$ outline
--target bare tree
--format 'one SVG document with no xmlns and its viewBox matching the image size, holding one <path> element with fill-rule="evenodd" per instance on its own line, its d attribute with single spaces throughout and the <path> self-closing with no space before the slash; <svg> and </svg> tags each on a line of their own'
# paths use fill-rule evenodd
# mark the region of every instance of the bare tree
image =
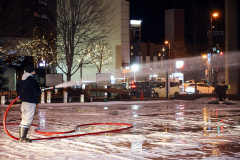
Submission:
<svg viewBox="0 0 240 160">
<path fill-rule="evenodd" d="M 108 49 L 107 45 L 105 45 L 101 42 L 97 44 L 94 49 L 91 49 L 87 50 L 88 53 L 86 57 L 87 61 L 94 64 L 95 67 L 96 65 L 98 72 L 98 73 L 102 73 L 101 72 L 102 67 L 108 65 L 112 63 L 112 57 L 113 55 L 111 50 L 109 49 Z"/>
<path fill-rule="evenodd" d="M 112 4 L 112 0 L 57 0 L 56 4 L 57 8 L 53 5 L 48 4 L 51 8 L 47 11 L 56 11 L 47 14 L 52 16 L 49 19 L 52 26 L 57 28 L 57 66 L 61 69 L 63 73 L 67 75 L 67 81 L 71 81 L 71 76 L 82 66 L 87 52 L 80 52 L 87 48 L 92 48 L 93 44 L 99 41 L 104 41 L 108 38 L 114 27 L 113 23 L 114 11 L 115 9 Z"/>
<path fill-rule="evenodd" d="M 17 46 L 20 52 L 19 55 L 22 55 L 24 50 L 27 50 L 30 57 L 31 56 L 32 56 L 39 60 L 41 59 L 43 62 L 43 60 L 47 63 L 45 64 L 53 65 L 53 67 L 56 63 L 56 58 L 55 60 L 56 55 L 55 44 L 54 42 L 50 42 L 46 40 L 44 36 L 42 37 L 44 38 L 38 38 L 38 36 L 35 36 L 34 38 L 25 43 L 24 43 L 20 41 L 19 40 L 19 44 Z M 47 65 L 45 68 L 47 74 Z"/>
</svg>

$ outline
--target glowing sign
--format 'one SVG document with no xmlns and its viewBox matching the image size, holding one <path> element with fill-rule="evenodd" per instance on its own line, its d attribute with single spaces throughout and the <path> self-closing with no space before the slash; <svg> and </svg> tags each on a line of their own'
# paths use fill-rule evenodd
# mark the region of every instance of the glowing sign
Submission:
<svg viewBox="0 0 240 160">
<path fill-rule="evenodd" d="M 139 20 L 130 20 L 130 24 L 142 25 L 141 24 L 141 22 L 143 21 Z"/>
<path fill-rule="evenodd" d="M 43 60 L 43 63 L 39 63 L 40 68 L 41 67 L 45 67 L 45 60 Z"/>
<path fill-rule="evenodd" d="M 184 62 L 182 61 L 176 61 L 176 68 L 181 68 L 179 69 L 183 68 L 184 64 Z"/>
</svg>

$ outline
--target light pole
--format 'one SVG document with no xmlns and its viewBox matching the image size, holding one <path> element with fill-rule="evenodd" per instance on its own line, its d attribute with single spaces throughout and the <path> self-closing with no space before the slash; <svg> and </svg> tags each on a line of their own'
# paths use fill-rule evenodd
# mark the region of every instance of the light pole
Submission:
<svg viewBox="0 0 240 160">
<path fill-rule="evenodd" d="M 210 60 L 211 62 L 212 50 L 212 45 L 213 47 L 212 40 L 212 19 L 213 17 L 217 17 L 218 15 L 218 13 L 213 13 L 210 18 L 210 26 L 209 41 L 209 45 L 208 54 L 210 54 L 208 58 L 209 59 L 209 63 L 208 61 L 210 67 L 209 68 L 209 84 L 211 87 L 212 73 L 211 63 Z"/>
<path fill-rule="evenodd" d="M 131 66 L 131 68 L 134 72 L 134 83 L 136 81 L 135 78 L 135 73 L 138 69 L 138 65 L 136 64 L 135 64 Z"/>
<path fill-rule="evenodd" d="M 206 71 L 207 74 L 206 75 L 208 79 L 209 82 L 209 80 L 210 72 L 210 61 L 208 57 L 208 54 L 203 54 L 200 56 L 204 59 L 206 59 L 207 73 Z M 208 81 L 208 85 L 209 83 Z"/>
<path fill-rule="evenodd" d="M 170 83 L 169 82 L 168 68 L 168 64 L 167 62 L 166 71 L 166 81 L 165 86 L 166 98 L 168 98 L 169 86 Z M 166 59 L 168 62 L 168 57 L 170 57 L 170 42 L 169 41 L 165 41 L 165 44 L 169 44 L 169 52 L 167 57 L 166 55 Z"/>
<path fill-rule="evenodd" d="M 212 51 L 212 19 L 213 17 L 217 17 L 218 15 L 218 13 L 213 13 L 210 18 L 210 28 L 209 41 L 209 53 L 213 52 Z"/>
<path fill-rule="evenodd" d="M 164 41 L 166 42 L 164 43 L 169 45 L 168 48 L 169 46 L 169 50 L 167 59 L 168 61 L 168 56 L 170 59 L 170 42 L 168 41 Z"/>
</svg>

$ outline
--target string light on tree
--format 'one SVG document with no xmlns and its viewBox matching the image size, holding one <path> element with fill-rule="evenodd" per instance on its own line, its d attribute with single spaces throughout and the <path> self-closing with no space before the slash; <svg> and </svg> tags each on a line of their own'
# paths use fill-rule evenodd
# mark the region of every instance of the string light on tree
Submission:
<svg viewBox="0 0 240 160">
<path fill-rule="evenodd" d="M 43 38 L 41 39 L 37 37 L 39 36 L 36 36 L 32 39 L 34 40 L 30 40 L 26 43 L 22 43 L 24 42 L 19 41 L 19 45 L 17 45 L 20 51 L 20 55 L 23 55 L 23 51 L 26 50 L 29 56 L 34 56 L 37 63 L 38 59 L 43 59 L 50 64 L 56 64 L 57 60 L 55 57 L 56 57 L 56 51 L 55 47 L 56 41 L 54 44 L 53 42 L 55 41 L 51 40 L 52 44 L 48 43 L 48 42 L 43 35 Z M 34 30 L 35 32 L 35 29 Z"/>
<path fill-rule="evenodd" d="M 96 45 L 95 44 L 95 48 L 91 50 L 92 49 L 88 49 L 87 59 L 88 58 L 89 58 L 97 68 L 99 73 L 101 73 L 101 71 L 102 67 L 108 65 L 112 63 L 112 51 L 108 49 L 107 49 L 106 45 L 102 44 L 104 43 L 100 43 Z"/>
</svg>

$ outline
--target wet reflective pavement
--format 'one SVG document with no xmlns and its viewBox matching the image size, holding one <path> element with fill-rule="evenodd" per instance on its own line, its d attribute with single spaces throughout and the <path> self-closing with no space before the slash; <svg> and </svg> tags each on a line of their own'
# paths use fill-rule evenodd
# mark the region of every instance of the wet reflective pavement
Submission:
<svg viewBox="0 0 240 160">
<path fill-rule="evenodd" d="M 1 131 L 0 146 L 0 159 L 16 159 L 20 158 L 35 159 L 131 159 L 240 159 L 240 102 L 235 101 L 236 105 L 214 104 L 206 104 L 206 99 L 194 101 L 156 101 L 134 102 L 128 105 L 128 102 L 102 103 L 86 103 L 58 104 L 40 104 L 37 108 L 33 123 L 40 126 L 40 131 L 53 132 L 62 132 L 72 130 L 79 124 L 100 123 L 128 123 L 133 125 L 133 128 L 119 132 L 63 139 L 47 140 L 43 140 L 35 141 L 30 144 L 20 144 L 15 140 L 11 139 L 5 132 L 2 126 L 0 126 Z M 126 127 L 124 126 L 114 126 L 105 125 L 101 126 L 88 126 L 76 128 L 76 132 L 71 134 L 88 133 L 109 130 Z M 20 107 L 17 105 L 10 109 L 7 119 L 7 122 L 11 123 L 20 122 Z M 18 126 L 12 126 L 8 125 L 7 128 L 12 135 L 18 137 Z M 45 137 L 34 132 L 34 127 L 31 128 L 27 137 L 34 138 Z M 6 108 L 5 106 L 0 106 L 0 117 L 2 120 Z"/>
</svg>

